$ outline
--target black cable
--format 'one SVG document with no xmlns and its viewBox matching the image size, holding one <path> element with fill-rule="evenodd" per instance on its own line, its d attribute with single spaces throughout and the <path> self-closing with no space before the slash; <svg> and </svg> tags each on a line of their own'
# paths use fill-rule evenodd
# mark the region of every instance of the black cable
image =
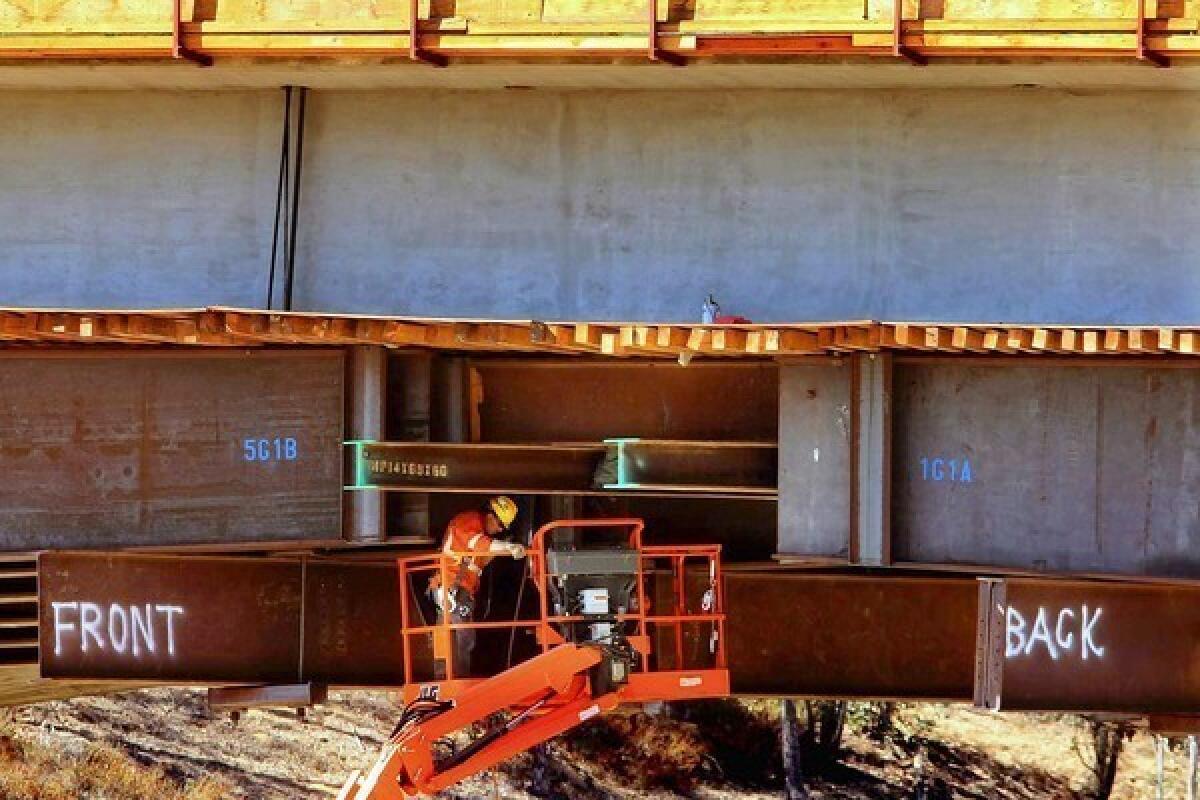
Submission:
<svg viewBox="0 0 1200 800">
<path fill-rule="evenodd" d="M 284 86 L 284 109 L 280 155 L 280 162 L 275 205 L 275 210 L 270 259 L 266 308 L 271 309 L 273 305 L 273 297 L 281 222 L 281 219 L 286 212 L 285 207 L 286 178 L 289 171 L 289 151 L 291 116 L 292 86 Z"/>
<path fill-rule="evenodd" d="M 297 111 L 295 166 L 292 185 L 289 242 L 287 249 L 283 304 L 285 312 L 292 310 L 292 305 L 294 278 L 295 252 L 299 218 L 299 208 L 306 112 L 307 88 L 300 86 Z"/>
<path fill-rule="evenodd" d="M 512 667 L 514 645 L 517 628 L 516 624 L 519 619 L 521 607 L 525 586 L 529 578 L 529 560 L 527 555 L 524 565 L 523 572 L 517 595 L 513 618 L 514 625 L 510 630 L 506 662 L 506 669 Z"/>
<path fill-rule="evenodd" d="M 480 620 L 486 621 L 490 619 L 490 614 L 496 581 L 495 576 L 496 569 L 486 570 L 485 573 L 487 584 L 487 595 L 483 612 L 479 617 Z"/>
<path fill-rule="evenodd" d="M 517 628 L 516 624 L 519 619 L 525 586 L 529 579 L 529 558 L 527 552 L 513 614 L 513 626 L 510 631 L 506 662 L 506 668 L 511 668 Z M 532 546 L 534 519 L 536 508 L 536 496 L 530 496 L 527 505 L 528 511 L 526 518 L 525 547 Z"/>
</svg>

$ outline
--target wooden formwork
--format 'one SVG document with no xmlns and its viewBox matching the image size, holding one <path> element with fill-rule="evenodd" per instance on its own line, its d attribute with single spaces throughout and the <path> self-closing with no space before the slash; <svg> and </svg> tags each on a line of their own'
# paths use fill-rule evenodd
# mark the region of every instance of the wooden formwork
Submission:
<svg viewBox="0 0 1200 800">
<path fill-rule="evenodd" d="M 449 59 L 542 58 L 642 59 L 680 65 L 696 59 L 852 56 L 909 60 L 918 64 L 936 56 L 1128 57 L 1159 65 L 1200 53 L 1199 19 L 1195 3 L 1152 0 L 1091 0 L 1085 3 L 1020 0 L 997 4 L 974 0 L 922 3 L 905 0 L 604 0 L 524 0 L 453 2 L 446 0 L 382 0 L 298 5 L 286 2 L 176 0 L 172 2 L 75 0 L 51 5 L 23 0 L 0 10 L 0 57 L 177 58 L 208 65 L 213 57 L 401 57 L 443 67 Z"/>
</svg>

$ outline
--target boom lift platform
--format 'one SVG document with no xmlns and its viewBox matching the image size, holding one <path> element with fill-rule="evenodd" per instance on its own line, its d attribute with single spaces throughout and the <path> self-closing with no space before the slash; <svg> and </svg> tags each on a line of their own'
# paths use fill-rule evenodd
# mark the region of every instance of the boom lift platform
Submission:
<svg viewBox="0 0 1200 800">
<path fill-rule="evenodd" d="M 512 621 L 448 622 L 448 614 L 432 625 L 413 622 L 420 617 L 419 587 L 436 573 L 447 587 L 454 567 L 448 554 L 399 559 L 404 669 L 404 713 L 374 767 L 365 776 L 355 772 L 339 795 L 339 800 L 393 800 L 441 790 L 621 705 L 729 696 L 730 687 L 726 659 L 719 545 L 643 546 L 641 519 L 558 520 L 542 527 L 533 536 L 527 552 L 529 576 L 537 592 L 537 616 L 520 617 L 520 603 Z M 456 631 L 532 630 L 536 640 L 535 654 L 491 678 L 477 678 L 456 672 L 453 641 Z M 445 737 L 480 723 L 488 725 L 483 734 L 457 751 L 446 753 Z"/>
</svg>

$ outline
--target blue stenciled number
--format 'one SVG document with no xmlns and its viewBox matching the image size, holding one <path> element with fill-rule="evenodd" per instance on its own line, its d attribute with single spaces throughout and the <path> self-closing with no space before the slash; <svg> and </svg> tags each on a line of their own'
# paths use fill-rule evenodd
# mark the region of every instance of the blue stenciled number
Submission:
<svg viewBox="0 0 1200 800">
<path fill-rule="evenodd" d="M 298 443 L 294 437 L 276 437 L 272 439 L 262 438 L 248 438 L 243 440 L 243 456 L 245 461 L 252 462 L 295 461 L 298 457 Z"/>
<path fill-rule="evenodd" d="M 973 479 L 970 461 L 966 458 L 961 459 L 937 457 L 932 458 L 920 457 L 922 480 L 927 481 L 940 482 L 945 481 L 963 483 L 970 483 Z"/>
</svg>

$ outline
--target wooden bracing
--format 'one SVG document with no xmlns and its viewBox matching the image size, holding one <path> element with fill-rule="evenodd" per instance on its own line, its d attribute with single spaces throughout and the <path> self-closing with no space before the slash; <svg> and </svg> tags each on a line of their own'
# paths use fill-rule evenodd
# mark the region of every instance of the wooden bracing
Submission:
<svg viewBox="0 0 1200 800">
<path fill-rule="evenodd" d="M 276 345 L 365 345 L 457 351 L 537 353 L 549 355 L 676 358 L 685 362 L 695 356 L 722 358 L 771 358 L 881 351 L 994 355 L 1151 356 L 1200 356 L 1200 326 L 1122 326 L 850 321 L 722 325 L 679 323 L 493 320 L 368 316 L 209 307 L 205 308 L 115 311 L 0 309 L 0 346 L 53 344 L 154 345 L 249 347 Z"/>
</svg>

